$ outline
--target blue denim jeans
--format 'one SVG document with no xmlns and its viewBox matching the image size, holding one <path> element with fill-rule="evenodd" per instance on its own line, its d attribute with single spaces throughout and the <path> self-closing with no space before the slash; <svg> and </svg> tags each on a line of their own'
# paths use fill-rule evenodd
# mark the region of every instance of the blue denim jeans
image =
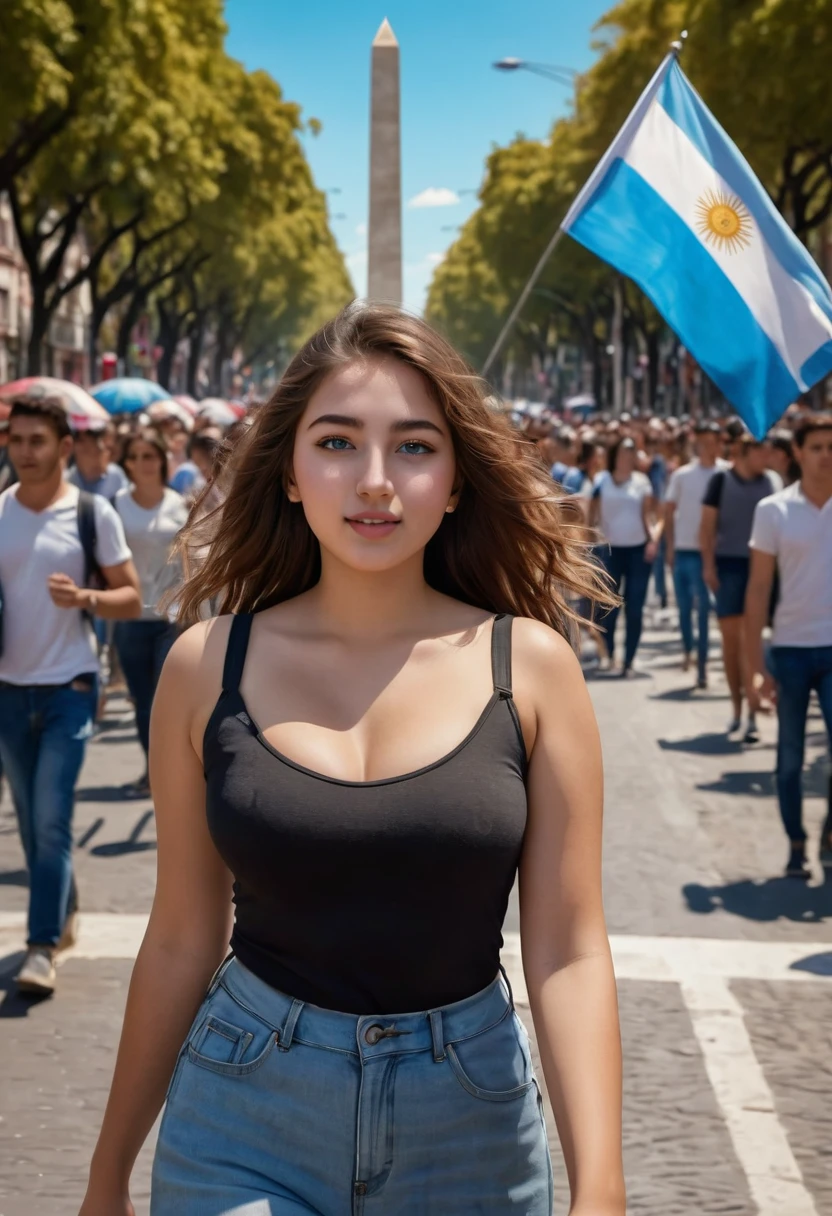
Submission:
<svg viewBox="0 0 832 1216">
<path fill-rule="evenodd" d="M 665 538 L 662 537 L 659 544 L 652 568 L 652 573 L 655 592 L 660 601 L 662 607 L 666 607 L 667 599 L 666 545 Z"/>
<path fill-rule="evenodd" d="M 701 552 L 693 550 L 677 550 L 675 554 L 673 576 L 684 649 L 687 655 L 694 652 L 694 640 L 692 619 L 694 603 L 697 609 L 697 654 L 699 675 L 704 676 L 706 672 L 709 642 L 709 618 L 711 607 L 710 594 L 703 578 Z"/>
<path fill-rule="evenodd" d="M 177 626 L 163 619 L 155 620 L 129 620 L 116 622 L 114 633 L 114 642 L 129 691 L 134 702 L 137 733 L 143 750 L 146 756 L 149 749 L 149 729 L 152 704 L 162 667 L 169 651 L 180 632 Z"/>
<path fill-rule="evenodd" d="M 150 1216 L 301 1216 L 460 1216 L 470 1213 L 552 1216 L 552 1174 L 540 1093 L 533 1070 L 528 1039 L 502 977 L 469 999 L 430 1011 L 391 1016 L 354 1016 L 304 1004 L 270 987 L 233 958 L 215 977 L 179 1056 L 169 1089 L 153 1166 Z"/>
<path fill-rule="evenodd" d="M 645 544 L 633 546 L 602 546 L 599 551 L 602 562 L 610 576 L 616 592 L 623 594 L 626 629 L 624 667 L 628 668 L 632 665 L 641 637 L 644 607 L 651 569 L 645 558 Z M 611 657 L 614 651 L 615 631 L 620 610 L 616 607 L 599 617 L 598 625 L 605 630 L 607 647 Z"/>
<path fill-rule="evenodd" d="M 0 756 L 13 795 L 21 840 L 30 877 L 28 944 L 56 945 L 65 923 L 73 885 L 71 854 L 75 786 L 83 761 L 87 739 L 91 736 L 97 704 L 97 679 L 87 678 L 88 688 L 78 687 L 79 681 L 63 686 L 16 686 L 0 683 Z"/>
<path fill-rule="evenodd" d="M 805 841 L 806 835 L 802 818 L 802 772 L 804 761 L 806 723 L 811 692 L 816 691 L 829 738 L 832 741 L 832 647 L 775 647 L 770 650 L 769 663 L 777 685 L 778 742 L 777 753 L 777 790 L 783 826 L 791 842 Z"/>
</svg>

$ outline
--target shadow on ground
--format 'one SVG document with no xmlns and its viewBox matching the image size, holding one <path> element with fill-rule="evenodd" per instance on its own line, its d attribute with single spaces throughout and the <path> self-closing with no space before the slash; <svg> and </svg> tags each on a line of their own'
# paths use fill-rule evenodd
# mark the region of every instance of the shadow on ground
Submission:
<svg viewBox="0 0 832 1216">
<path fill-rule="evenodd" d="M 697 883 L 687 884 L 681 890 L 690 912 L 707 915 L 719 910 L 747 919 L 762 922 L 772 922 L 782 919 L 805 923 L 821 923 L 832 918 L 832 874 L 827 872 L 821 886 L 810 886 L 798 880 L 782 877 L 773 878 L 759 882 L 744 880 L 709 887 Z"/>
</svg>

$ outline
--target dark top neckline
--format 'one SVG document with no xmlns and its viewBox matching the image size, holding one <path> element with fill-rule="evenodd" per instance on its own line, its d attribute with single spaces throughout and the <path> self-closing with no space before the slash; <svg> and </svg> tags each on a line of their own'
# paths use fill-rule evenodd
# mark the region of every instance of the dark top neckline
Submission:
<svg viewBox="0 0 832 1216">
<path fill-rule="evenodd" d="M 507 614 L 497 614 L 492 619 L 491 651 L 493 692 L 470 731 L 452 750 L 437 759 L 415 770 L 385 778 L 360 781 L 338 778 L 310 768 L 284 754 L 270 743 L 249 711 L 240 691 L 240 683 L 242 678 L 254 614 L 236 614 L 231 623 L 224 667 L 222 697 L 234 698 L 240 707 L 236 716 L 245 720 L 257 742 L 271 755 L 283 764 L 315 780 L 352 788 L 385 786 L 415 779 L 437 769 L 452 760 L 472 742 L 486 722 L 497 702 L 502 699 L 513 701 L 511 674 L 511 626 L 513 618 Z M 525 744 L 515 710 L 513 716 L 525 759 Z"/>
</svg>

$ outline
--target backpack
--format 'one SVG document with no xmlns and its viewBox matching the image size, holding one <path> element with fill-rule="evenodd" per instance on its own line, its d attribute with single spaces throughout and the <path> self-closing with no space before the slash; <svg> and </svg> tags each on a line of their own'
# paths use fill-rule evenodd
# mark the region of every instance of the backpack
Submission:
<svg viewBox="0 0 832 1216">
<path fill-rule="evenodd" d="M 77 526 L 84 557 L 84 571 L 83 586 L 93 589 L 105 589 L 106 583 L 95 553 L 97 545 L 97 533 L 95 516 L 94 495 L 80 489 L 77 510 Z M 3 602 L 2 587 L 0 587 L 0 656 L 3 652 Z M 94 617 L 86 610 L 82 610 L 82 616 L 92 626 Z"/>
</svg>

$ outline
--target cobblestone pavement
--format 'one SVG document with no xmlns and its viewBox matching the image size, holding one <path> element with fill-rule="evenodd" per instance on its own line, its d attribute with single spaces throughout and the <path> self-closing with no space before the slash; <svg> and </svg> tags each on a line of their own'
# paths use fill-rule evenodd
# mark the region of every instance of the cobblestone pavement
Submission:
<svg viewBox="0 0 832 1216">
<path fill-rule="evenodd" d="M 724 737 L 729 707 L 716 662 L 709 692 L 691 692 L 692 676 L 681 674 L 675 633 L 659 618 L 645 636 L 640 679 L 626 681 L 598 676 L 590 681 L 604 742 L 607 776 L 605 854 L 606 901 L 618 975 L 626 1067 L 625 1140 L 630 1212 L 652 1216 L 832 1216 L 832 885 L 818 869 L 809 887 L 779 878 L 785 858 L 772 782 L 774 725 L 764 721 L 762 744 L 747 748 Z M 26 880 L 8 797 L 0 811 L 0 1216 L 71 1216 L 76 1212 L 109 1081 L 133 956 L 151 898 L 155 873 L 154 829 L 150 802 L 124 800 L 120 788 L 138 774 L 138 753 L 124 701 L 111 701 L 105 727 L 89 748 L 76 814 L 77 871 L 85 920 L 80 949 L 60 967 L 60 989 L 54 1000 L 34 1005 L 15 996 L 10 979 L 19 960 Z M 812 713 L 807 770 L 807 820 L 814 845 L 824 810 L 828 767 L 819 717 Z M 521 1014 L 531 1028 L 519 959 L 517 904 L 513 897 L 507 920 L 505 959 Z M 133 1193 L 138 1216 L 146 1215 L 151 1145 L 146 1147 L 134 1176 Z M 566 1191 L 556 1132 L 548 1115 L 558 1182 L 556 1213 L 566 1213 Z"/>
</svg>

